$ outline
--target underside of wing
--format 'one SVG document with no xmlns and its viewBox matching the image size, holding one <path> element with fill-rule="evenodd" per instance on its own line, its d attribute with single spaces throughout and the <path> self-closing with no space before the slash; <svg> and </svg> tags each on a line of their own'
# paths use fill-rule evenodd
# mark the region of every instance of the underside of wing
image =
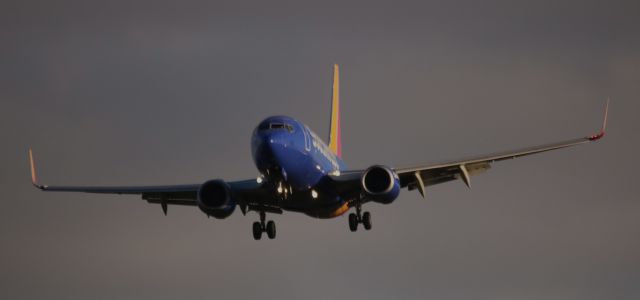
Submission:
<svg viewBox="0 0 640 300">
<path fill-rule="evenodd" d="M 177 205 L 198 206 L 198 193 L 203 183 L 194 184 L 172 185 L 136 186 L 53 186 L 41 184 L 38 181 L 32 149 L 29 149 L 29 155 L 32 184 L 37 188 L 43 191 L 54 192 L 78 192 L 104 194 L 139 195 L 150 203 L 154 203 L 161 204 L 166 215 L 168 205 Z M 229 188 L 235 202 L 241 206 L 243 213 L 252 208 L 271 205 L 273 196 L 260 184 L 252 179 L 250 180 L 234 181 L 225 183 Z M 275 207 L 270 210 L 274 211 Z"/>
<path fill-rule="evenodd" d="M 37 188 L 43 191 L 62 192 L 77 192 L 107 194 L 136 194 L 141 195 L 145 199 L 162 199 L 181 202 L 175 204 L 186 204 L 191 203 L 195 204 L 197 196 L 197 191 L 201 184 L 170 185 L 148 186 L 52 186 L 40 184 L 38 181 L 32 149 L 29 149 L 29 155 L 31 175 L 32 184 Z"/>
</svg>

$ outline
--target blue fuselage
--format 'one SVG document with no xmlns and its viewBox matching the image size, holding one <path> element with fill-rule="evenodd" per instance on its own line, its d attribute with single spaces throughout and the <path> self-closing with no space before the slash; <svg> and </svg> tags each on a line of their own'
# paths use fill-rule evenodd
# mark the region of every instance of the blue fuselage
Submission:
<svg viewBox="0 0 640 300">
<path fill-rule="evenodd" d="M 251 144 L 253 159 L 266 184 L 270 184 L 281 197 L 280 203 L 284 209 L 300 211 L 316 217 L 333 217 L 341 214 L 346 211 L 347 199 L 343 199 L 329 184 L 323 184 L 328 180 L 327 175 L 336 174 L 345 169 L 343 161 L 333 153 L 325 143 L 312 131 L 304 124 L 290 117 L 282 116 L 273 116 L 262 121 L 253 132 Z"/>
</svg>

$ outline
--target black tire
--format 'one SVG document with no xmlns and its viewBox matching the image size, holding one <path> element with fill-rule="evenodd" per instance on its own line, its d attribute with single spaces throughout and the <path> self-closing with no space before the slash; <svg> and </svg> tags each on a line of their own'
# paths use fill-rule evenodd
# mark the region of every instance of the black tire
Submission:
<svg viewBox="0 0 640 300">
<path fill-rule="evenodd" d="M 356 214 L 352 213 L 350 213 L 348 218 L 349 222 L 349 227 L 351 232 L 353 232 L 357 231 L 358 224 L 358 220 Z"/>
<path fill-rule="evenodd" d="M 274 239 L 276 236 L 276 229 L 275 222 L 273 221 L 268 221 L 266 227 L 267 237 L 268 235 L 269 239 Z"/>
<path fill-rule="evenodd" d="M 368 212 L 364 212 L 364 213 L 362 216 L 362 222 L 364 226 L 365 230 L 369 230 L 372 228 L 371 221 L 371 214 Z"/>
<path fill-rule="evenodd" d="M 262 235 L 262 227 L 260 223 L 261 222 L 254 222 L 252 227 L 253 231 L 253 236 L 255 240 L 260 240 Z"/>
</svg>

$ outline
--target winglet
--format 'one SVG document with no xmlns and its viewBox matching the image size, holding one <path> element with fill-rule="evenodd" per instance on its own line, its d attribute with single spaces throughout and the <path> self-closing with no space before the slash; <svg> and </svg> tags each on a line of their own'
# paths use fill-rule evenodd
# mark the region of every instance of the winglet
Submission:
<svg viewBox="0 0 640 300">
<path fill-rule="evenodd" d="M 608 111 L 610 99 L 608 97 L 605 108 L 603 124 L 599 133 L 596 134 L 588 137 L 589 140 L 592 141 L 596 141 L 604 137 L 606 129 L 608 113 Z"/>
<path fill-rule="evenodd" d="M 34 160 L 31 148 L 29 148 L 29 156 L 30 164 L 31 178 L 32 184 L 37 188 L 42 190 L 45 188 L 44 186 L 39 184 L 37 178 L 37 177 Z"/>
</svg>

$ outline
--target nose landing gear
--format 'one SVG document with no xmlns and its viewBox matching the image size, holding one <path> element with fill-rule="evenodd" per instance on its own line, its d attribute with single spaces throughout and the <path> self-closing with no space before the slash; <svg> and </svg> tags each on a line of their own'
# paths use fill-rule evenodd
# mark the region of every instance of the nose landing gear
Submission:
<svg viewBox="0 0 640 300">
<path fill-rule="evenodd" d="M 260 214 L 260 222 L 254 222 L 252 228 L 254 240 L 260 240 L 263 232 L 266 232 L 269 239 L 274 239 L 276 235 L 276 226 L 274 221 L 270 220 L 265 223 L 266 219 L 266 213 L 262 211 L 258 214 Z"/>
<path fill-rule="evenodd" d="M 276 191 L 282 201 L 286 200 L 293 194 L 293 190 L 291 186 L 289 185 L 284 181 L 279 181 L 276 187 Z"/>
<path fill-rule="evenodd" d="M 356 230 L 357 232 L 358 224 L 363 224 L 365 230 L 369 230 L 372 228 L 371 221 L 371 213 L 367 212 L 362 213 L 362 211 L 361 204 L 357 204 L 356 207 L 356 213 L 350 213 L 348 218 L 349 222 L 349 227 L 350 231 L 355 232 Z"/>
</svg>

